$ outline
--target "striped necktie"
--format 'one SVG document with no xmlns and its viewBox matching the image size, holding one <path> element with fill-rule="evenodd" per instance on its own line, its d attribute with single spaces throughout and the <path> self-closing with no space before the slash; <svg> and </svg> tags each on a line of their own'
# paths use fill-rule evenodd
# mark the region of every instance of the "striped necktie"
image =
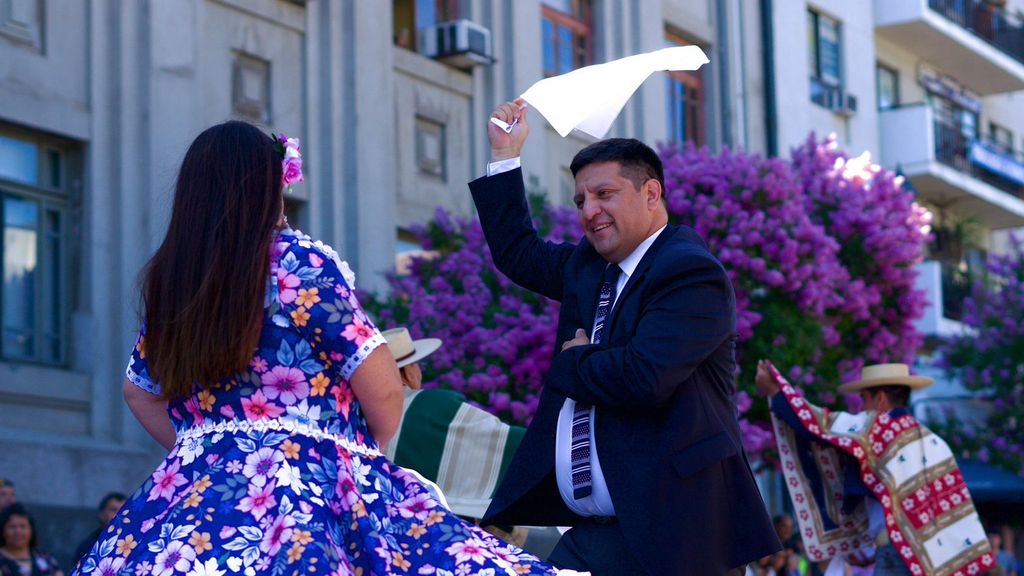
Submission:
<svg viewBox="0 0 1024 576">
<path fill-rule="evenodd" d="M 581 402 L 576 402 L 574 409 L 572 422 L 570 455 L 571 465 L 571 479 L 574 498 L 578 500 L 591 495 L 592 487 L 590 453 L 591 406 Z M 614 302 L 618 279 L 621 271 L 617 264 L 608 264 L 604 271 L 593 331 L 592 343 L 597 344 L 601 342 L 605 322 Z"/>
</svg>

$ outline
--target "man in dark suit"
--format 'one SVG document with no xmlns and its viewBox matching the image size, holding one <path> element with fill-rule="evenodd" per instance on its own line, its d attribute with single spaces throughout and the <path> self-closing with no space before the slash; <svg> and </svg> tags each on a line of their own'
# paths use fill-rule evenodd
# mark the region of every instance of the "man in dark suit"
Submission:
<svg viewBox="0 0 1024 576">
<path fill-rule="evenodd" d="M 518 154 L 527 136 L 526 110 L 519 101 L 500 105 L 491 116 L 513 127 L 510 132 L 488 123 L 492 155 L 487 176 L 469 183 L 496 266 L 517 284 L 561 302 L 557 340 L 564 343 L 552 362 L 536 414 L 483 520 L 482 524 L 571 526 L 548 559 L 557 566 L 601 574 L 700 575 L 741 574 L 743 564 L 781 549 L 743 451 L 734 402 L 735 301 L 731 284 L 722 266 L 692 228 L 668 225 L 661 160 L 653 150 L 635 139 L 606 139 L 585 148 L 574 158 L 575 202 L 585 235 L 578 245 L 547 243 L 536 235 L 528 211 Z"/>
</svg>

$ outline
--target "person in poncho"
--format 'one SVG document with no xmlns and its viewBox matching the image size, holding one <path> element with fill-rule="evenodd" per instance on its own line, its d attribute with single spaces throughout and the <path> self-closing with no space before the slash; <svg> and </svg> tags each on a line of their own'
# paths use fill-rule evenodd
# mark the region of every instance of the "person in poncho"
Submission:
<svg viewBox="0 0 1024 576">
<path fill-rule="evenodd" d="M 755 382 L 759 393 L 768 397 L 783 471 L 807 553 L 812 561 L 868 559 L 874 546 L 875 575 L 954 576 L 984 574 L 996 564 L 963 477 L 947 444 L 914 417 L 908 407 L 910 391 L 932 385 L 931 378 L 910 375 L 906 364 L 883 364 L 864 367 L 861 379 L 838 386 L 841 393 L 859 393 L 864 401 L 864 410 L 856 415 L 812 405 L 767 361 L 760 361 Z"/>
</svg>

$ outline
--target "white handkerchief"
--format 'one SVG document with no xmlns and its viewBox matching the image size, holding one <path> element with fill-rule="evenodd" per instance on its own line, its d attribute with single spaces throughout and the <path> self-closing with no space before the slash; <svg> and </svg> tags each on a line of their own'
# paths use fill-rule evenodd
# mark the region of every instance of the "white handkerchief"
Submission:
<svg viewBox="0 0 1024 576">
<path fill-rule="evenodd" d="M 698 46 L 683 46 L 663 49 L 578 69 L 559 76 L 544 79 L 531 86 L 521 97 L 541 113 L 563 138 L 575 128 L 596 138 L 603 138 L 625 104 L 636 90 L 651 73 L 658 71 L 696 70 L 710 61 Z"/>
</svg>

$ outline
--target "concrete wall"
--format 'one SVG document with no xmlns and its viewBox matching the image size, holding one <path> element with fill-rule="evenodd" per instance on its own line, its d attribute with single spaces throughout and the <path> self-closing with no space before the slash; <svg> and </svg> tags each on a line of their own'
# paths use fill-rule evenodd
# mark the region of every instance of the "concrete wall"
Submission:
<svg viewBox="0 0 1024 576">
<path fill-rule="evenodd" d="M 775 2 L 773 20 L 775 27 L 775 64 L 779 119 L 779 150 L 780 154 L 803 142 L 812 130 L 820 136 L 835 132 L 839 145 L 855 156 L 865 151 L 876 152 L 878 148 L 878 121 L 875 100 L 875 68 L 874 23 L 871 2 L 844 2 L 840 0 L 822 0 L 814 2 Z M 808 10 L 813 10 L 840 21 L 840 54 L 843 91 L 857 97 L 858 105 L 856 113 L 847 118 L 810 102 L 811 63 L 808 47 Z"/>
</svg>

